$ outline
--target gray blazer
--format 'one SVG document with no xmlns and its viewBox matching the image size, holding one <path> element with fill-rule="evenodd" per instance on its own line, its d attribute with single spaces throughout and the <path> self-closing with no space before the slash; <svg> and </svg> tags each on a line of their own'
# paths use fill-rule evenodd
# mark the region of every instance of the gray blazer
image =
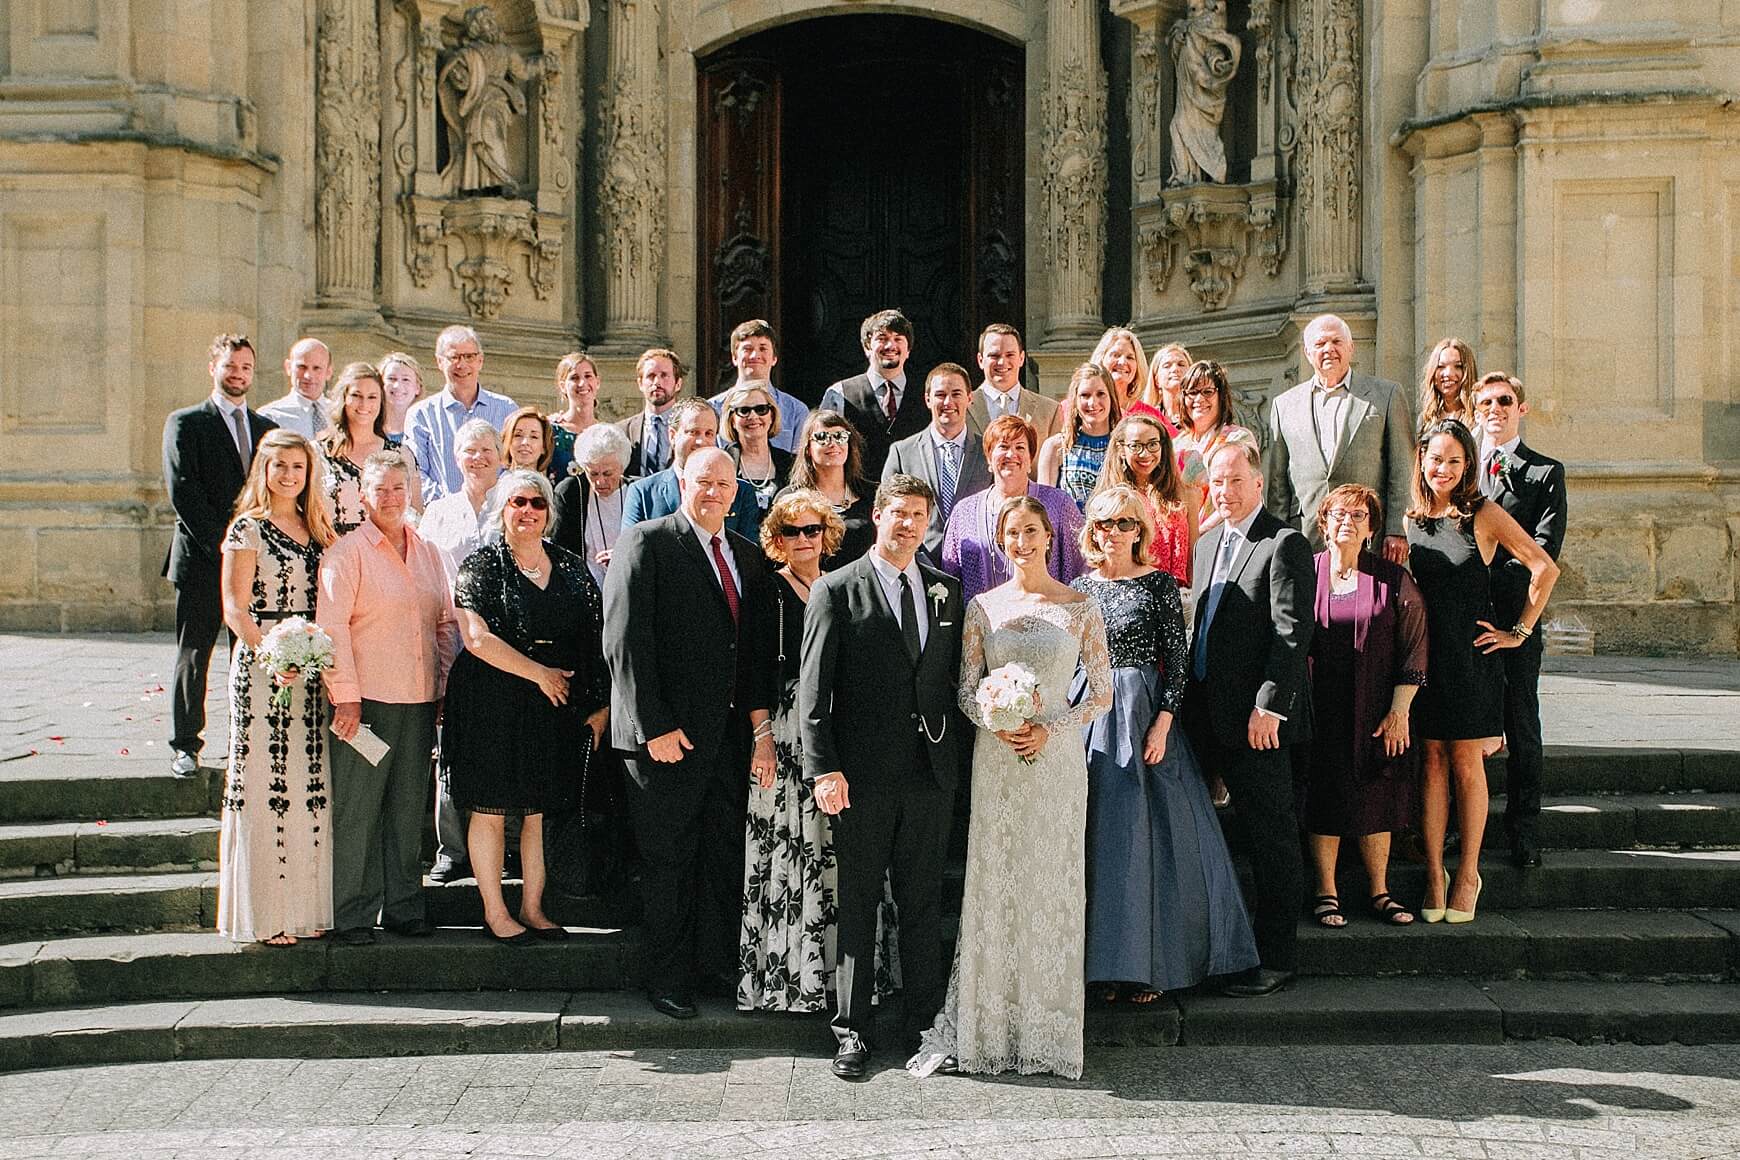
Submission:
<svg viewBox="0 0 1740 1160">
<path fill-rule="evenodd" d="M 1385 508 L 1384 536 L 1402 536 L 1415 455 L 1412 410 L 1407 394 L 1398 384 L 1354 371 L 1349 380 L 1350 399 L 1343 433 L 1331 462 L 1325 463 L 1311 416 L 1311 380 L 1295 386 L 1274 399 L 1270 406 L 1265 471 L 1266 506 L 1273 514 L 1306 534 L 1315 552 L 1324 546 L 1316 524 L 1316 512 L 1324 497 L 1337 486 L 1354 482 L 1376 490 Z"/>
<path fill-rule="evenodd" d="M 939 487 L 939 470 L 928 427 L 923 431 L 896 442 L 891 446 L 882 474 L 883 481 L 898 473 L 908 474 L 923 480 L 935 490 Z M 992 481 L 979 436 L 969 425 L 955 497 L 956 501 L 989 487 Z M 942 545 L 946 528 L 940 506 L 933 503 L 924 542 L 926 561 L 940 567 Z"/>
</svg>

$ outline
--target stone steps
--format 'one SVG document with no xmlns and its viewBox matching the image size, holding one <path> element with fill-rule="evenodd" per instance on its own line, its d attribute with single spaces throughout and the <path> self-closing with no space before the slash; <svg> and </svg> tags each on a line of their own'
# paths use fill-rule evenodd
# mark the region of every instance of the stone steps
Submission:
<svg viewBox="0 0 1740 1160">
<path fill-rule="evenodd" d="M 215 814 L 220 804 L 221 771 L 207 768 L 188 778 L 168 773 L 166 752 L 161 763 L 49 754 L 0 763 L 0 816 L 10 823 L 131 818 L 168 818 Z"/>
<path fill-rule="evenodd" d="M 23 1011 L 0 1016 L 0 1070 L 198 1058 L 325 1057 L 519 1051 L 685 1048 L 768 1049 L 822 1057 L 832 1048 L 825 1015 L 742 1015 L 721 1001 L 706 1001 L 700 1018 L 678 1022 L 656 1015 L 637 994 L 527 990 L 477 993 L 419 992 L 383 995 L 333 994 L 169 1001 Z M 1091 1008 L 1085 1025 L 1088 1049 L 1110 1045 L 1489 1043 L 1550 1037 L 1589 1041 L 1740 1043 L 1740 988 L 1723 984 L 1579 983 L 1519 981 L 1300 979 L 1280 994 L 1250 1001 L 1189 993 L 1170 996 L 1149 1008 Z M 901 1061 L 884 1055 L 879 1066 L 898 1067 Z"/>
<path fill-rule="evenodd" d="M 1740 792 L 1740 751 L 1667 748 L 1551 745 L 1547 747 L 1542 775 L 1542 794 L 1641 793 L 1700 791 L 1731 793 Z M 1489 786 L 1494 794 L 1504 792 L 1505 755 L 1499 754 L 1486 760 Z"/>
<path fill-rule="evenodd" d="M 217 866 L 220 821 L 213 817 L 187 817 L 85 822 L 41 822 L 32 824 L 0 826 L 0 878 L 171 870 L 212 870 Z"/>
</svg>

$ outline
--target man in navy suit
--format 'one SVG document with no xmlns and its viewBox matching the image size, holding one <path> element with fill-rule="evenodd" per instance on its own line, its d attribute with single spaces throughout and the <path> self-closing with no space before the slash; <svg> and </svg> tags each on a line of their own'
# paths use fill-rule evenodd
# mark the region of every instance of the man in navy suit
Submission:
<svg viewBox="0 0 1740 1160">
<path fill-rule="evenodd" d="M 205 703 L 210 656 L 222 624 L 220 545 L 261 436 L 276 425 L 245 405 L 255 368 L 255 352 L 247 336 L 221 333 L 212 343 L 208 365 L 212 383 L 212 394 L 200 404 L 172 412 L 165 424 L 162 448 L 164 484 L 176 516 L 174 534 L 162 574 L 176 586 L 177 655 L 172 713 L 172 771 L 185 777 L 196 773 L 205 720 Z"/>
<path fill-rule="evenodd" d="M 669 515 L 680 508 L 679 475 L 688 457 L 700 449 L 717 446 L 718 418 L 711 405 L 706 400 L 690 397 L 680 401 L 669 410 L 673 466 L 636 481 L 625 489 L 622 526 L 624 530 L 638 523 Z M 739 477 L 735 498 L 726 517 L 726 527 L 752 542 L 759 542 L 759 508 L 753 487 Z"/>
<path fill-rule="evenodd" d="M 1475 415 L 1485 437 L 1478 481 L 1482 494 L 1500 504 L 1556 562 L 1561 550 L 1567 526 L 1567 497 L 1564 466 L 1521 442 L 1520 423 L 1528 411 L 1522 382 L 1501 372 L 1484 375 L 1475 389 Z M 1537 837 L 1543 748 L 1538 688 L 1544 646 L 1541 633 L 1526 637 L 1519 647 L 1498 650 L 1506 669 L 1505 730 L 1507 757 L 1507 799 L 1505 823 L 1513 863 L 1520 869 L 1542 864 Z M 1491 591 L 1497 626 L 1517 623 L 1529 602 L 1530 569 L 1500 548 L 1491 563 Z"/>
<path fill-rule="evenodd" d="M 869 363 L 866 373 L 829 385 L 821 400 L 820 409 L 830 409 L 844 415 L 862 435 L 864 443 L 863 470 L 866 479 L 880 480 L 891 444 L 923 430 L 931 421 L 921 393 L 905 371 L 915 334 L 911 323 L 899 309 L 888 309 L 869 316 L 861 326 L 861 342 Z"/>
</svg>

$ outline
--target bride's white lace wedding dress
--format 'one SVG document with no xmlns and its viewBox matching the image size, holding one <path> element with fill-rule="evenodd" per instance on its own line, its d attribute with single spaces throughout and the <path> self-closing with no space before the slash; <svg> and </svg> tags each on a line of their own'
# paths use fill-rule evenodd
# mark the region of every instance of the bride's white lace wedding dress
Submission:
<svg viewBox="0 0 1740 1160">
<path fill-rule="evenodd" d="M 965 615 L 959 702 L 976 726 L 968 857 L 959 936 L 944 1005 L 908 1068 L 925 1076 L 952 1055 L 963 1073 L 1046 1072 L 1077 1079 L 1082 1072 L 1084 1003 L 1086 759 L 1081 727 L 1108 710 L 1113 696 L 1103 617 L 1093 600 L 1053 604 L 1020 597 L 1005 584 L 972 600 Z M 1028 666 L 1040 681 L 1040 722 L 1050 731 L 1047 743 L 1030 765 L 988 729 L 974 697 L 986 672 L 1012 662 Z M 1069 692 L 1079 659 L 1087 684 L 1079 704 L 1069 705 Z"/>
</svg>

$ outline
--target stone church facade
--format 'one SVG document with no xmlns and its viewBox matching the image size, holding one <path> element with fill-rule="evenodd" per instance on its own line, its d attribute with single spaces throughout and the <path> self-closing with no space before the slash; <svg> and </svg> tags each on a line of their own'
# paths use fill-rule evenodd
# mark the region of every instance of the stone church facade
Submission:
<svg viewBox="0 0 1740 1160">
<path fill-rule="evenodd" d="M 1602 649 L 1735 654 L 1740 485 L 1740 5 L 1662 0 L 471 0 L 17 0 L 0 11 L 0 627 L 46 630 L 167 625 L 170 592 L 158 576 L 170 524 L 158 472 L 162 418 L 209 391 L 203 353 L 214 332 L 245 329 L 261 350 L 255 405 L 284 392 L 278 361 L 299 334 L 326 339 L 337 364 L 402 348 L 429 358 L 439 327 L 468 320 L 484 337 L 487 385 L 547 405 L 557 358 L 581 345 L 595 353 L 615 412 L 633 408 L 632 356 L 668 344 L 696 365 L 690 386 L 711 389 L 724 368 L 723 334 L 744 317 L 771 317 L 784 337 L 782 386 L 813 400 L 854 350 L 863 304 L 907 306 L 921 322 L 915 366 L 968 357 L 985 321 L 1021 324 L 1043 385 L 1054 394 L 1108 323 L 1130 323 L 1150 350 L 1171 340 L 1226 363 L 1248 416 L 1304 373 L 1297 335 L 1311 315 L 1334 310 L 1354 325 L 1360 367 L 1411 386 L 1433 342 L 1452 333 L 1528 384 L 1530 441 L 1570 465 L 1573 514 L 1553 615 L 1581 617 Z"/>
</svg>

